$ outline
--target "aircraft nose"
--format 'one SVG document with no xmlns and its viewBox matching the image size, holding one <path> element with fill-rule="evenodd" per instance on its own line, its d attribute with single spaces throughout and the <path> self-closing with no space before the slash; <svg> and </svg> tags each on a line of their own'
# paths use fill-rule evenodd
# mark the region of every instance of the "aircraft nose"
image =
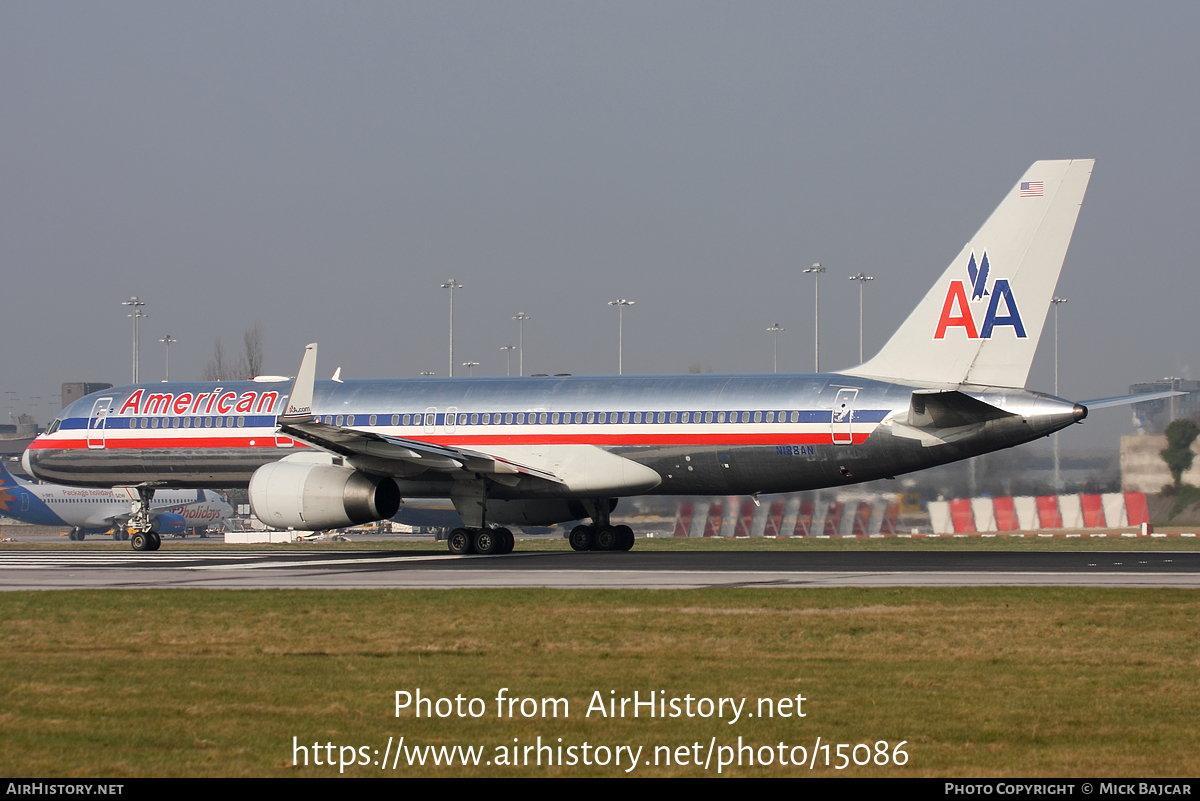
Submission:
<svg viewBox="0 0 1200 801">
<path fill-rule="evenodd" d="M 30 462 L 30 453 L 27 448 L 22 454 L 21 461 L 22 468 L 26 475 L 32 476 L 33 474 Z"/>
</svg>

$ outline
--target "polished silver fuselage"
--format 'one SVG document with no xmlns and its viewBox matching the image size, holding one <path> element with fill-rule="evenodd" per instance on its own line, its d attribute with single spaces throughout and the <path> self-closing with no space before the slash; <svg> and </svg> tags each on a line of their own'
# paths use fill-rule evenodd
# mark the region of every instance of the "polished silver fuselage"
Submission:
<svg viewBox="0 0 1200 801">
<path fill-rule="evenodd" d="M 312 413 L 323 422 L 398 438 L 482 452 L 501 446 L 594 445 L 646 466 L 662 476 L 656 494 L 744 494 L 785 492 L 851 484 L 905 473 L 1020 444 L 1049 434 L 1079 419 L 1079 406 L 1051 396 L 1008 388 L 953 387 L 1011 414 L 960 430 L 945 439 L 916 438 L 899 423 L 908 417 L 913 392 L 931 387 L 835 374 L 762 375 L 609 376 L 322 381 L 315 384 Z M 276 431 L 291 383 L 248 382 L 143 384 L 112 389 L 85 397 L 65 408 L 50 431 L 36 439 L 25 455 L 25 468 L 40 479 L 82 486 L 139 485 L 222 488 L 246 486 L 255 470 L 304 447 Z M 447 497 L 455 478 L 443 472 L 415 473 L 408 467 L 393 474 L 404 496 Z M 533 497 L 527 488 L 496 485 L 490 497 Z"/>
</svg>

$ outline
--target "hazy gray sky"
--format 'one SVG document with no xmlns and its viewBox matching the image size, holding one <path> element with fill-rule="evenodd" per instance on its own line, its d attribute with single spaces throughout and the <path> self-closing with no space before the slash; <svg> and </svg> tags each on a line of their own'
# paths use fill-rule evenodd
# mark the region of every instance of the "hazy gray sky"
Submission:
<svg viewBox="0 0 1200 801">
<path fill-rule="evenodd" d="M 1092 156 L 1098 161 L 1061 279 L 1061 395 L 1077 399 L 1122 394 L 1130 383 L 1170 375 L 1195 377 L 1198 277 L 1191 252 L 1196 213 L 1200 9 L 1194 4 L 966 3 L 65 3 L 0 4 L 0 257 L 3 265 L 0 376 L 21 407 L 40 394 L 43 422 L 63 380 L 129 381 L 132 327 L 120 302 L 135 293 L 148 303 L 142 332 L 142 379 L 163 377 L 163 335 L 172 334 L 172 377 L 198 378 L 219 335 L 231 350 L 256 320 L 266 333 L 268 372 L 294 374 L 306 342 L 321 342 L 319 373 L 382 378 L 447 371 L 448 293 L 438 285 L 456 277 L 456 361 L 481 361 L 476 374 L 504 374 L 502 345 L 518 338 L 512 315 L 525 310 L 526 372 L 606 373 L 616 371 L 616 297 L 637 301 L 625 315 L 625 372 L 684 372 L 695 362 L 718 373 L 771 370 L 771 323 L 780 322 L 780 369 L 811 370 L 813 286 L 801 269 L 822 261 L 822 366 L 832 370 L 857 362 L 857 289 L 847 276 L 862 269 L 876 278 L 866 289 L 866 349 L 883 343 L 1033 160 Z M 1130 429 L 1128 411 L 1115 409 L 1065 433 L 1063 447 L 1109 445 Z M 1053 327 L 1048 325 L 1028 387 L 1053 390 Z"/>
</svg>

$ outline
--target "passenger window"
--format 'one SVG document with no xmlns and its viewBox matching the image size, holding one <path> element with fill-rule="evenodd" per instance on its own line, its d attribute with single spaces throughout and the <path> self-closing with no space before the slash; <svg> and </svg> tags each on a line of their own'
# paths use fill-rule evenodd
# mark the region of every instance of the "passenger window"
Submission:
<svg viewBox="0 0 1200 801">
<path fill-rule="evenodd" d="M 504 424 L 513 424 L 513 413 L 506 413 L 504 416 Z"/>
<path fill-rule="evenodd" d="M 560 421 L 560 413 L 553 413 L 551 416 L 551 424 L 557 425 Z"/>
<path fill-rule="evenodd" d="M 755 411 L 753 417 L 753 421 L 756 423 L 762 422 L 762 411 Z M 745 414 L 743 414 L 743 419 L 745 419 Z"/>
<path fill-rule="evenodd" d="M 372 427 L 376 426 L 377 420 L 377 415 L 373 414 L 369 416 L 368 423 Z"/>
<path fill-rule="evenodd" d="M 245 419 L 244 417 L 238 417 L 237 420 L 237 427 L 244 427 Z"/>
<path fill-rule="evenodd" d="M 720 424 L 726 422 L 726 413 L 723 411 L 718 413 L 717 420 Z"/>
<path fill-rule="evenodd" d="M 342 426 L 344 423 L 344 416 L 340 415 L 336 416 L 335 424 L 338 426 Z"/>
<path fill-rule="evenodd" d="M 799 411 L 792 411 L 790 414 L 790 421 L 794 423 L 799 422 Z"/>
<path fill-rule="evenodd" d="M 393 414 L 391 417 L 391 426 L 395 426 L 399 425 L 400 416 L 397 414 Z"/>
<path fill-rule="evenodd" d="M 629 412 L 625 412 L 621 414 L 621 423 L 629 423 L 631 416 Z"/>
<path fill-rule="evenodd" d="M 595 414 L 594 412 L 588 412 L 586 418 L 587 424 L 591 424 L 594 422 Z"/>
<path fill-rule="evenodd" d="M 355 415 L 348 415 L 346 419 L 346 425 L 353 426 L 355 422 Z"/>
<path fill-rule="evenodd" d="M 766 417 L 766 422 L 770 423 L 774 422 L 775 412 L 773 411 L 768 411 Z"/>
</svg>

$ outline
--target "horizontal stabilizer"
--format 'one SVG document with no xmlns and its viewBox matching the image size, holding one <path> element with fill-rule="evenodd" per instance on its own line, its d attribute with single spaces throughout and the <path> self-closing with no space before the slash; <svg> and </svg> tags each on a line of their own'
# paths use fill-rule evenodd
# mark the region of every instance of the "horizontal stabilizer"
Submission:
<svg viewBox="0 0 1200 801">
<path fill-rule="evenodd" d="M 1173 397 L 1188 394 L 1180 391 L 1163 391 L 1159 392 L 1145 393 L 1081 401 L 1077 402 L 1090 410 L 1111 407 L 1121 406 Z"/>
<path fill-rule="evenodd" d="M 908 424 L 916 427 L 946 429 L 977 424 L 1014 415 L 1011 413 L 958 391 L 915 391 L 912 395 L 909 419 Z"/>
</svg>

